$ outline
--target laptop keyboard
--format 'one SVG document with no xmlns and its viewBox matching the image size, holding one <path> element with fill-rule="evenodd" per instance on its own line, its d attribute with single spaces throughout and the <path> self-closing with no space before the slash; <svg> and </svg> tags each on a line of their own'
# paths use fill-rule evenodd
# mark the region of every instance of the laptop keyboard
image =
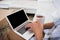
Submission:
<svg viewBox="0 0 60 40">
<path fill-rule="evenodd" d="M 27 31 L 25 27 L 25 26 L 21 28 L 17 31 L 22 34 L 23 34 Z"/>
<path fill-rule="evenodd" d="M 27 22 L 24 26 L 17 31 L 23 35 L 28 29 L 31 29 L 29 28 L 25 28 L 25 25 L 26 25 L 31 22 Z"/>
</svg>

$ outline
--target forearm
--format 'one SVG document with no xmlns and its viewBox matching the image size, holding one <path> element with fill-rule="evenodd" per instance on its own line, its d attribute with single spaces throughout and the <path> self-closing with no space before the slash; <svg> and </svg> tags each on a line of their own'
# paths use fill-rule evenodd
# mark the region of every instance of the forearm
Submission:
<svg viewBox="0 0 60 40">
<path fill-rule="evenodd" d="M 49 29 L 53 27 L 54 26 L 54 22 L 50 22 L 52 23 L 48 23 L 44 24 L 44 29 Z"/>
<path fill-rule="evenodd" d="M 43 40 L 43 31 L 41 31 L 36 33 L 35 34 L 36 40 Z"/>
</svg>

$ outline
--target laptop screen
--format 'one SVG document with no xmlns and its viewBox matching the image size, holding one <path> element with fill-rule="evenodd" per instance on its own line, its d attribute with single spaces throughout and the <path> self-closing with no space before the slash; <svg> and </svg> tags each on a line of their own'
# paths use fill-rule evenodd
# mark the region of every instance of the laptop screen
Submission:
<svg viewBox="0 0 60 40">
<path fill-rule="evenodd" d="M 11 24 L 13 28 L 15 28 L 23 23 L 28 20 L 25 14 L 24 10 L 20 10 L 20 11 L 14 13 L 8 16 L 7 17 L 10 22 L 10 24 Z"/>
</svg>

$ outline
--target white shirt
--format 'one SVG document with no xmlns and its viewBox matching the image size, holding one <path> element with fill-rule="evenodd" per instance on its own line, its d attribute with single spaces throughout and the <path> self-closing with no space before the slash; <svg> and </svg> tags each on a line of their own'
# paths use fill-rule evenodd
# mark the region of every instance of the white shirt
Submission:
<svg viewBox="0 0 60 40">
<path fill-rule="evenodd" d="M 60 0 L 54 0 L 55 3 L 54 3 L 54 5 L 50 5 L 50 3 L 47 4 L 46 3 L 41 3 L 42 5 L 40 5 L 41 7 L 40 7 L 41 9 L 38 8 L 38 13 L 36 13 L 45 16 L 45 21 L 47 23 L 47 22 L 51 22 L 54 21 L 55 22 L 55 24 L 60 24 L 58 22 L 56 22 L 60 18 L 60 5 L 59 4 L 60 4 Z M 52 36 L 54 36 L 55 35 L 55 37 L 58 37 L 60 33 L 60 30 L 59 27 L 60 25 L 57 26 L 57 28 L 52 32 Z M 33 37 L 31 40 L 34 39 L 35 40 Z M 49 4 L 50 6 L 47 6 Z M 59 40 L 59 39 L 56 39 L 56 40 Z M 48 11 L 45 10 L 47 9 Z M 51 21 L 50 19 L 52 19 Z M 48 39 L 45 39 L 48 40 Z M 41 10 L 42 9 L 42 11 Z M 51 11 L 51 10 L 53 10 Z M 53 34 L 55 34 L 53 35 Z M 56 35 L 56 34 L 58 34 Z M 42 5 L 43 5 L 43 6 Z M 50 7 L 51 7 L 51 8 Z M 49 8 L 50 8 L 50 9 Z M 48 9 L 49 9 L 49 10 Z M 50 11 L 49 10 L 50 10 Z M 49 12 L 48 12 L 49 11 Z M 48 37 L 47 37 L 48 38 Z M 55 40 L 55 39 L 54 39 Z"/>
</svg>

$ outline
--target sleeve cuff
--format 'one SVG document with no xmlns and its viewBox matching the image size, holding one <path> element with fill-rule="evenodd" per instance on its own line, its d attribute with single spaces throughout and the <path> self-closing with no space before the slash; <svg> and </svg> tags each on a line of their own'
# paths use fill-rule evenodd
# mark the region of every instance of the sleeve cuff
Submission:
<svg viewBox="0 0 60 40">
<path fill-rule="evenodd" d="M 55 26 L 60 25 L 60 18 L 58 19 L 54 19 L 54 22 Z"/>
</svg>

